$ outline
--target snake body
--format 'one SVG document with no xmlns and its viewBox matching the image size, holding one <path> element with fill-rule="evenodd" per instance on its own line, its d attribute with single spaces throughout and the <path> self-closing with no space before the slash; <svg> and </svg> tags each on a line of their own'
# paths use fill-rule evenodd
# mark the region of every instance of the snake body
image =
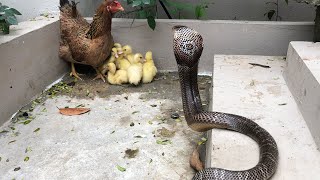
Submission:
<svg viewBox="0 0 320 180">
<path fill-rule="evenodd" d="M 181 89 L 184 114 L 189 127 L 196 131 L 203 132 L 215 128 L 225 129 L 239 132 L 248 136 L 255 140 L 258 143 L 260 151 L 260 156 L 259 163 L 254 167 L 250 169 L 242 171 L 235 171 L 216 168 L 207 168 L 197 172 L 193 179 L 198 180 L 208 179 L 213 180 L 265 180 L 270 178 L 275 173 L 278 162 L 278 151 L 276 142 L 268 132 L 250 119 L 237 115 L 219 112 L 209 112 L 203 111 L 197 83 L 198 65 L 203 48 L 203 40 L 201 35 L 194 30 L 185 26 L 175 26 L 173 29 L 174 35 L 173 46 L 175 57 L 177 62 Z"/>
</svg>

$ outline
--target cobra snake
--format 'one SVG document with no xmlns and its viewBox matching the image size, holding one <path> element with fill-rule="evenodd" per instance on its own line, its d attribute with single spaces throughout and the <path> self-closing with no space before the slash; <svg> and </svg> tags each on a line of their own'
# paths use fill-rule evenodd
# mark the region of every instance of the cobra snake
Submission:
<svg viewBox="0 0 320 180">
<path fill-rule="evenodd" d="M 208 179 L 213 180 L 265 180 L 270 178 L 275 173 L 278 162 L 278 152 L 277 145 L 273 137 L 264 129 L 250 119 L 237 115 L 219 112 L 209 112 L 203 111 L 197 83 L 198 65 L 203 48 L 203 38 L 198 32 L 185 26 L 174 26 L 173 29 L 174 34 L 173 45 L 174 53 L 178 68 L 182 96 L 183 108 L 187 123 L 190 128 L 196 131 L 203 132 L 215 128 L 225 129 L 239 132 L 252 138 L 258 143 L 260 151 L 260 158 L 258 164 L 254 167 L 250 169 L 241 171 L 235 171 L 217 168 L 206 168 L 196 173 L 193 179 L 198 180 Z"/>
</svg>

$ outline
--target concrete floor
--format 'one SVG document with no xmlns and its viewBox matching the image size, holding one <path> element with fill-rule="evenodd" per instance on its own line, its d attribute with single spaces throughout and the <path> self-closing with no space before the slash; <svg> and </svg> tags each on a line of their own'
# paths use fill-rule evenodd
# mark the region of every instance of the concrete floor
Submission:
<svg viewBox="0 0 320 180">
<path fill-rule="evenodd" d="M 214 61 L 213 100 L 213 110 L 231 113 L 241 115 L 252 119 L 268 131 L 275 139 L 278 145 L 280 158 L 278 168 L 272 180 L 316 180 L 320 179 L 320 153 L 300 112 L 290 92 L 287 87 L 282 75 L 285 64 L 285 59 L 281 57 L 249 56 L 228 56 L 220 55 L 215 57 Z M 235 170 L 244 170 L 252 167 L 258 162 L 259 152 L 257 144 L 250 138 L 238 133 L 222 130 L 212 130 L 211 167 L 217 167 Z M 247 63 L 257 63 L 270 66 L 270 68 L 264 68 L 257 66 L 253 66 Z"/>
<path fill-rule="evenodd" d="M 183 116 L 178 78 L 176 73 L 161 74 L 154 83 L 136 87 L 130 86 L 112 86 L 100 81 L 91 81 L 92 77 L 84 77 L 85 81 L 74 82 L 69 78 L 65 79 L 66 84 L 60 84 L 51 88 L 40 97 L 21 110 L 12 120 L 0 127 L 0 179 L 95 179 L 191 179 L 195 172 L 189 167 L 189 157 L 197 143 L 204 134 L 195 132 L 188 128 Z M 91 108 L 89 113 L 76 116 L 62 116 L 57 107 L 62 108 L 66 106 L 75 107 L 80 105 Z M 205 104 L 208 104 L 208 90 L 211 84 L 211 77 L 200 77 L 200 84 L 201 93 Z M 156 140 L 168 140 L 173 143 L 166 145 L 158 144 Z M 175 111 L 180 115 L 180 119 L 175 120 L 170 117 Z M 117 166 L 124 167 L 126 171 L 120 171 Z M 30 123 L 22 124 L 30 119 Z"/>
</svg>

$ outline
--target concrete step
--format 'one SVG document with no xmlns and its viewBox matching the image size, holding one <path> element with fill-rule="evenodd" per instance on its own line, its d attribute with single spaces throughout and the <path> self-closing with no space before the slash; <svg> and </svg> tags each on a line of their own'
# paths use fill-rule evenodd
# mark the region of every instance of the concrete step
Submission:
<svg viewBox="0 0 320 180">
<path fill-rule="evenodd" d="M 272 180 L 299 180 L 303 179 L 314 180 L 319 179 L 320 165 L 320 153 L 302 116 L 287 86 L 282 74 L 286 65 L 285 57 L 255 56 L 236 56 L 216 55 L 214 59 L 214 65 L 212 101 L 212 110 L 226 112 L 241 115 L 249 118 L 253 120 L 268 131 L 275 139 L 278 145 L 279 151 L 279 163 L 277 171 Z M 258 145 L 250 138 L 236 132 L 214 129 L 211 133 L 211 143 L 208 148 L 211 155 L 208 160 L 207 166 L 223 168 L 233 170 L 242 170 L 250 168 L 254 166 L 258 163 L 259 155 Z M 265 68 L 248 64 L 255 63 L 268 66 L 271 68 Z"/>
<path fill-rule="evenodd" d="M 304 42 L 291 42 L 288 49 L 287 58 L 287 62 L 284 75 L 289 88 L 305 120 L 318 147 L 320 147 L 320 43 Z"/>
</svg>

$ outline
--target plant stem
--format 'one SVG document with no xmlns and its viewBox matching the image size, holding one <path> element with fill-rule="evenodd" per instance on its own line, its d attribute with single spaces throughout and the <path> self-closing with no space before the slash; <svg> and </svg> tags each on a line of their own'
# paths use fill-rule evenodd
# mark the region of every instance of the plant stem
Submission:
<svg viewBox="0 0 320 180">
<path fill-rule="evenodd" d="M 276 21 L 278 21 L 279 13 L 279 0 L 277 0 L 277 5 L 276 3 L 277 8 L 276 13 Z"/>
<path fill-rule="evenodd" d="M 166 14 L 169 19 L 172 19 L 172 16 L 171 16 L 163 2 L 160 0 L 159 0 L 160 4 L 164 10 Z"/>
<path fill-rule="evenodd" d="M 314 33 L 314 42 L 320 42 L 320 6 L 316 6 L 316 16 L 315 20 Z"/>
</svg>

